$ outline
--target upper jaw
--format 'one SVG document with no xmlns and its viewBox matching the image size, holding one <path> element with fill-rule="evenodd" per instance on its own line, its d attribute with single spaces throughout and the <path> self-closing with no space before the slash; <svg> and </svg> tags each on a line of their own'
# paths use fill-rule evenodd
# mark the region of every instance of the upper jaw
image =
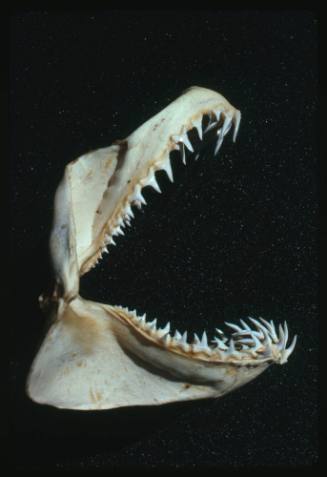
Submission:
<svg viewBox="0 0 327 477">
<path fill-rule="evenodd" d="M 142 207 L 146 202 L 142 194 L 142 189 L 147 186 L 153 187 L 157 192 L 161 192 L 156 177 L 156 172 L 164 170 L 171 181 L 173 181 L 173 173 L 170 160 L 170 152 L 179 150 L 181 159 L 185 164 L 186 151 L 197 153 L 196 145 L 190 141 L 189 132 L 193 129 L 197 130 L 198 141 L 205 141 L 209 134 L 211 139 L 216 131 L 214 154 L 216 156 L 227 133 L 233 128 L 233 138 L 235 142 L 240 122 L 241 113 L 231 105 L 219 94 L 204 88 L 192 87 L 183 95 L 145 123 L 124 140 L 118 141 L 117 162 L 113 175 L 108 182 L 109 186 L 103 191 L 103 198 L 98 208 L 96 219 L 93 224 L 92 237 L 93 239 L 88 248 L 80 251 L 80 275 L 84 274 L 92 268 L 106 251 L 108 246 L 115 244 L 115 236 L 123 233 L 123 228 L 133 217 L 132 206 Z"/>
</svg>

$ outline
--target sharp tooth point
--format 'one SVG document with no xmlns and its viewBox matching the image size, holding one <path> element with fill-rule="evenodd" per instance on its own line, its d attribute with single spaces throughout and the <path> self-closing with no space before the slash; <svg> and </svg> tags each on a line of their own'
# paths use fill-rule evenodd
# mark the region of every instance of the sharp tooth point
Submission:
<svg viewBox="0 0 327 477">
<path fill-rule="evenodd" d="M 208 124 L 204 131 L 204 135 L 205 134 L 214 128 L 218 123 L 217 121 L 212 121 L 212 119 L 210 115 L 210 119 Z"/>
<path fill-rule="evenodd" d="M 237 137 L 238 132 L 241 118 L 241 113 L 238 109 L 234 115 L 233 120 L 234 127 L 233 138 L 233 142 L 235 142 Z"/>
<path fill-rule="evenodd" d="M 194 337 L 193 344 L 197 345 L 201 344 L 201 340 L 200 339 L 196 333 L 194 333 Z"/>
<path fill-rule="evenodd" d="M 169 157 L 165 161 L 162 166 L 162 170 L 165 170 L 166 173 L 171 182 L 174 182 L 173 175 L 173 174 Z"/>
<path fill-rule="evenodd" d="M 223 135 L 220 129 L 219 131 L 219 136 L 215 147 L 214 154 L 215 157 L 218 153 L 220 149 L 223 142 Z"/>
<path fill-rule="evenodd" d="M 245 330 L 250 331 L 251 331 L 251 328 L 249 326 L 244 320 L 240 319 L 240 322 Z"/>
<path fill-rule="evenodd" d="M 208 344 L 206 332 L 204 330 L 201 341 L 201 345 L 204 347 L 208 347 Z"/>
<path fill-rule="evenodd" d="M 170 344 L 172 339 L 170 335 L 168 334 L 170 333 L 166 334 L 163 338 L 163 341 L 165 345 L 169 345 Z"/>
<path fill-rule="evenodd" d="M 238 326 L 232 323 L 226 322 L 225 323 L 225 324 L 238 332 L 242 332 L 242 329 Z"/>
<path fill-rule="evenodd" d="M 161 190 L 155 176 L 155 172 L 152 170 L 148 176 L 145 180 L 144 186 L 150 186 L 155 189 L 158 193 L 161 193 Z"/>
<path fill-rule="evenodd" d="M 187 344 L 187 331 L 185 331 L 182 336 L 182 342 L 185 344 Z"/>
<path fill-rule="evenodd" d="M 182 141 L 188 149 L 192 152 L 194 152 L 193 146 L 192 145 L 188 137 L 187 133 L 185 133 L 181 138 Z"/>
<path fill-rule="evenodd" d="M 297 335 L 295 335 L 290 346 L 284 350 L 282 352 L 281 361 L 280 359 L 280 364 L 283 364 L 287 362 L 288 358 L 294 350 L 297 340 Z"/>
<path fill-rule="evenodd" d="M 182 338 L 181 332 L 180 334 L 178 330 L 175 330 L 174 339 L 178 341 L 180 341 Z"/>
<path fill-rule="evenodd" d="M 157 319 L 155 319 L 152 321 L 147 323 L 148 327 L 151 331 L 154 330 L 156 330 Z"/>
<path fill-rule="evenodd" d="M 183 143 L 181 144 L 182 160 L 183 164 L 186 165 L 186 160 L 185 147 Z"/>
<path fill-rule="evenodd" d="M 167 322 L 166 326 L 163 328 L 162 328 L 159 330 L 161 335 L 163 336 L 169 333 L 170 329 L 170 322 Z"/>
</svg>

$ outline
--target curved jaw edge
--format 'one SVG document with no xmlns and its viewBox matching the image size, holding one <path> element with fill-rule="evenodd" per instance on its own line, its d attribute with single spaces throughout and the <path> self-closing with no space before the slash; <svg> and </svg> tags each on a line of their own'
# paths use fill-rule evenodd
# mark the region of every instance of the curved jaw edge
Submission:
<svg viewBox="0 0 327 477">
<path fill-rule="evenodd" d="M 36 402 L 61 408 L 87 410 L 143 405 L 156 405 L 170 402 L 221 396 L 249 382 L 266 369 L 274 361 L 270 359 L 250 359 L 246 362 L 237 358 L 224 360 L 204 359 L 201 352 L 184 353 L 176 353 L 170 346 L 160 345 L 150 340 L 127 319 L 121 308 L 85 300 L 78 296 L 68 304 L 63 301 L 59 303 L 57 318 L 51 327 L 33 363 L 27 385 L 28 395 Z"/>
<path fill-rule="evenodd" d="M 34 361 L 27 383 L 27 392 L 32 399 L 38 402 L 71 409 L 106 409 L 123 406 L 161 404 L 167 402 L 221 396 L 253 379 L 272 363 L 284 364 L 295 347 L 296 339 L 287 348 L 288 332 L 286 323 L 277 330 L 273 323 L 249 318 L 256 329 L 241 321 L 241 326 L 228 324 L 234 330 L 229 340 L 219 329 L 213 340 L 214 346 L 209 345 L 206 332 L 188 342 L 186 333 L 169 334 L 170 325 L 158 330 L 155 322 L 150 322 L 125 308 L 84 301 L 78 294 L 80 277 L 94 267 L 109 245 L 114 245 L 116 235 L 123 234 L 123 227 L 133 219 L 132 206 L 142 207 L 145 203 L 141 188 L 149 186 L 160 192 L 155 173 L 164 169 L 169 179 L 173 182 L 169 153 L 178 149 L 184 164 L 190 153 L 198 154 L 188 134 L 192 128 L 201 142 L 212 133 L 217 141 L 212 155 L 217 154 L 227 133 L 234 128 L 233 139 L 235 141 L 242 115 L 220 94 L 204 88 L 193 87 L 123 140 L 117 141 L 112 146 L 88 153 L 67 165 L 63 179 L 56 192 L 54 221 L 50 242 L 51 255 L 56 276 L 56 292 L 52 297 L 58 305 L 56 319 L 49 331 Z"/>
</svg>

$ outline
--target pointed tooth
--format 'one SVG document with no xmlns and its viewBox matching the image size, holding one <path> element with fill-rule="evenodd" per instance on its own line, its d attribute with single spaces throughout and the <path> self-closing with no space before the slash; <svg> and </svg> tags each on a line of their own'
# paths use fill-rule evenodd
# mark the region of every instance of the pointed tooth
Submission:
<svg viewBox="0 0 327 477">
<path fill-rule="evenodd" d="M 130 203 L 128 203 L 125 208 L 125 215 L 127 215 L 129 217 L 134 218 L 135 216 L 132 210 Z"/>
<path fill-rule="evenodd" d="M 284 327 L 285 341 L 284 339 L 285 345 L 285 349 L 286 347 L 286 346 L 288 339 L 289 335 L 288 331 L 288 327 L 286 321 L 284 321 Z"/>
<path fill-rule="evenodd" d="M 201 140 L 203 139 L 202 122 L 202 117 L 201 117 L 198 119 L 193 121 L 192 124 L 197 130 L 200 141 Z"/>
<path fill-rule="evenodd" d="M 295 335 L 290 346 L 284 350 L 283 349 L 282 356 L 280 362 L 280 364 L 283 364 L 287 362 L 288 358 L 294 350 L 297 340 L 297 335 Z"/>
<path fill-rule="evenodd" d="M 162 337 L 164 338 L 162 338 L 165 345 L 168 346 L 169 346 L 172 340 L 172 338 L 168 332 L 167 334 Z"/>
<path fill-rule="evenodd" d="M 217 126 L 218 122 L 209 122 L 209 123 L 205 129 L 204 132 L 204 134 L 208 133 L 208 132 Z"/>
<path fill-rule="evenodd" d="M 234 132 L 233 133 L 233 143 L 234 141 L 235 143 L 238 132 L 241 118 L 241 112 L 238 110 L 237 110 L 233 117 Z"/>
<path fill-rule="evenodd" d="M 257 329 L 262 331 L 263 332 L 267 332 L 267 330 L 265 326 L 257 320 L 251 317 L 249 317 L 249 321 L 250 320 L 253 322 Z"/>
<path fill-rule="evenodd" d="M 224 137 L 222 133 L 222 132 L 221 128 L 219 131 L 219 135 L 217 141 L 214 152 L 214 156 L 216 156 L 218 153 L 220 149 L 223 142 L 223 139 Z"/>
<path fill-rule="evenodd" d="M 184 352 L 188 352 L 190 350 L 191 346 L 187 341 L 187 331 L 185 331 L 182 336 L 181 341 L 179 343 L 180 347 L 182 348 Z"/>
<path fill-rule="evenodd" d="M 182 158 L 182 162 L 185 164 L 183 165 L 186 165 L 186 161 L 185 146 L 183 142 L 181 145 Z"/>
<path fill-rule="evenodd" d="M 262 343 L 255 335 L 251 335 L 253 336 L 253 341 L 255 345 L 253 348 L 253 351 L 256 351 L 260 349 L 261 347 L 262 349 Z"/>
<path fill-rule="evenodd" d="M 190 152 L 194 152 L 193 146 L 192 145 L 188 137 L 187 132 L 181 137 L 181 139 L 182 141 L 189 150 Z"/>
<path fill-rule="evenodd" d="M 112 237 L 110 237 L 110 244 L 114 245 L 115 246 L 116 246 L 116 242 L 114 241 Z"/>
<path fill-rule="evenodd" d="M 208 347 L 208 344 L 206 331 L 204 331 L 202 337 L 201 342 L 201 346 L 205 347 L 204 348 Z"/>
<path fill-rule="evenodd" d="M 182 336 L 182 343 L 184 344 L 188 344 L 187 341 L 187 331 L 185 331 Z"/>
<path fill-rule="evenodd" d="M 150 172 L 149 176 L 146 178 L 144 186 L 150 186 L 155 189 L 158 193 L 161 193 L 161 190 L 158 183 L 156 179 L 154 170 L 152 169 Z"/>
<path fill-rule="evenodd" d="M 109 253 L 108 248 L 107 250 L 107 246 L 104 246 L 102 249 L 102 253 Z"/>
<path fill-rule="evenodd" d="M 165 327 L 158 330 L 158 332 L 161 337 L 169 333 L 170 329 L 170 322 L 167 322 L 167 323 Z"/>
<path fill-rule="evenodd" d="M 221 110 L 215 110 L 213 111 L 216 118 L 216 123 L 218 123 L 220 119 L 221 115 Z"/>
<path fill-rule="evenodd" d="M 146 323 L 146 314 L 144 314 L 140 317 L 139 318 L 139 322 L 141 326 L 144 326 Z"/>
<path fill-rule="evenodd" d="M 173 174 L 171 164 L 169 157 L 168 157 L 161 166 L 161 169 L 165 171 L 167 174 L 167 175 L 171 182 L 174 182 Z"/>
<path fill-rule="evenodd" d="M 241 323 L 245 331 L 246 330 L 251 331 L 251 328 L 249 326 L 244 320 L 240 319 L 240 323 Z"/>
<path fill-rule="evenodd" d="M 281 350 L 285 349 L 285 335 L 284 330 L 281 324 L 279 324 L 279 347 Z"/>
<path fill-rule="evenodd" d="M 139 184 L 138 183 L 135 187 L 133 194 L 131 197 L 131 201 L 136 201 L 134 202 L 139 203 L 145 205 L 146 205 L 146 202 L 141 192 L 141 185 Z"/>
<path fill-rule="evenodd" d="M 238 357 L 242 354 L 241 353 L 235 349 L 234 340 L 231 338 L 229 342 L 229 347 L 227 353 L 227 355 Z"/>
<path fill-rule="evenodd" d="M 230 129 L 232 125 L 232 117 L 225 115 L 224 123 L 223 124 L 221 130 L 221 134 L 223 138 L 226 134 L 227 134 Z"/>
<path fill-rule="evenodd" d="M 194 333 L 194 337 L 193 344 L 198 345 L 200 345 L 201 344 L 201 340 L 200 339 L 196 333 Z"/>
<path fill-rule="evenodd" d="M 238 332 L 242 332 L 242 329 L 238 326 L 232 323 L 226 322 L 225 323 L 225 324 Z"/>
<path fill-rule="evenodd" d="M 279 339 L 277 335 L 275 327 L 272 321 L 270 323 L 266 320 L 261 317 L 258 318 L 265 324 L 265 325 L 268 330 L 270 335 L 275 343 L 278 343 L 279 341 Z"/>
<path fill-rule="evenodd" d="M 174 340 L 180 341 L 182 338 L 181 332 L 180 334 L 179 332 L 176 328 L 173 338 L 174 338 Z"/>
<path fill-rule="evenodd" d="M 151 332 L 152 331 L 156 330 L 157 319 L 156 319 L 152 320 L 153 321 L 147 323 L 148 328 Z"/>
<path fill-rule="evenodd" d="M 125 235 L 125 234 L 124 232 L 120 226 L 119 225 L 116 229 L 116 233 L 120 235 Z"/>
</svg>

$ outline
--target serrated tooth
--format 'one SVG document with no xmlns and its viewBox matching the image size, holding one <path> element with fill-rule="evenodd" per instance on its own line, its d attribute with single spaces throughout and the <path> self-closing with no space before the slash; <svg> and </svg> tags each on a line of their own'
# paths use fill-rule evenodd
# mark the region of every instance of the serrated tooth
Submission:
<svg viewBox="0 0 327 477">
<path fill-rule="evenodd" d="M 237 325 L 232 323 L 226 322 L 225 323 L 225 324 L 238 332 L 242 332 L 243 331 L 242 328 L 241 328 Z"/>
<path fill-rule="evenodd" d="M 181 140 L 189 150 L 190 152 L 194 152 L 193 146 L 192 145 L 188 137 L 187 132 L 185 133 L 181 136 Z"/>
<path fill-rule="evenodd" d="M 294 350 L 297 340 L 297 335 L 295 335 L 290 346 L 284 350 L 282 351 L 282 355 L 280 360 L 280 364 L 283 364 L 287 362 L 288 358 L 290 355 Z"/>
<path fill-rule="evenodd" d="M 233 143 L 234 141 L 235 143 L 238 132 L 241 118 L 241 112 L 238 110 L 237 110 L 233 117 L 234 132 L 233 133 Z"/>
<path fill-rule="evenodd" d="M 167 174 L 167 175 L 171 182 L 174 182 L 172 169 L 171 164 L 169 157 L 163 162 L 165 163 L 161 164 L 161 169 L 165 171 Z"/>
<path fill-rule="evenodd" d="M 200 117 L 200 118 L 193 121 L 192 124 L 197 130 L 200 141 L 201 140 L 203 139 L 202 122 L 202 117 Z"/>
<path fill-rule="evenodd" d="M 156 179 L 154 170 L 152 169 L 149 174 L 147 178 L 146 177 L 144 186 L 150 186 L 155 189 L 158 193 L 161 193 L 161 190 L 158 183 Z"/>
</svg>

